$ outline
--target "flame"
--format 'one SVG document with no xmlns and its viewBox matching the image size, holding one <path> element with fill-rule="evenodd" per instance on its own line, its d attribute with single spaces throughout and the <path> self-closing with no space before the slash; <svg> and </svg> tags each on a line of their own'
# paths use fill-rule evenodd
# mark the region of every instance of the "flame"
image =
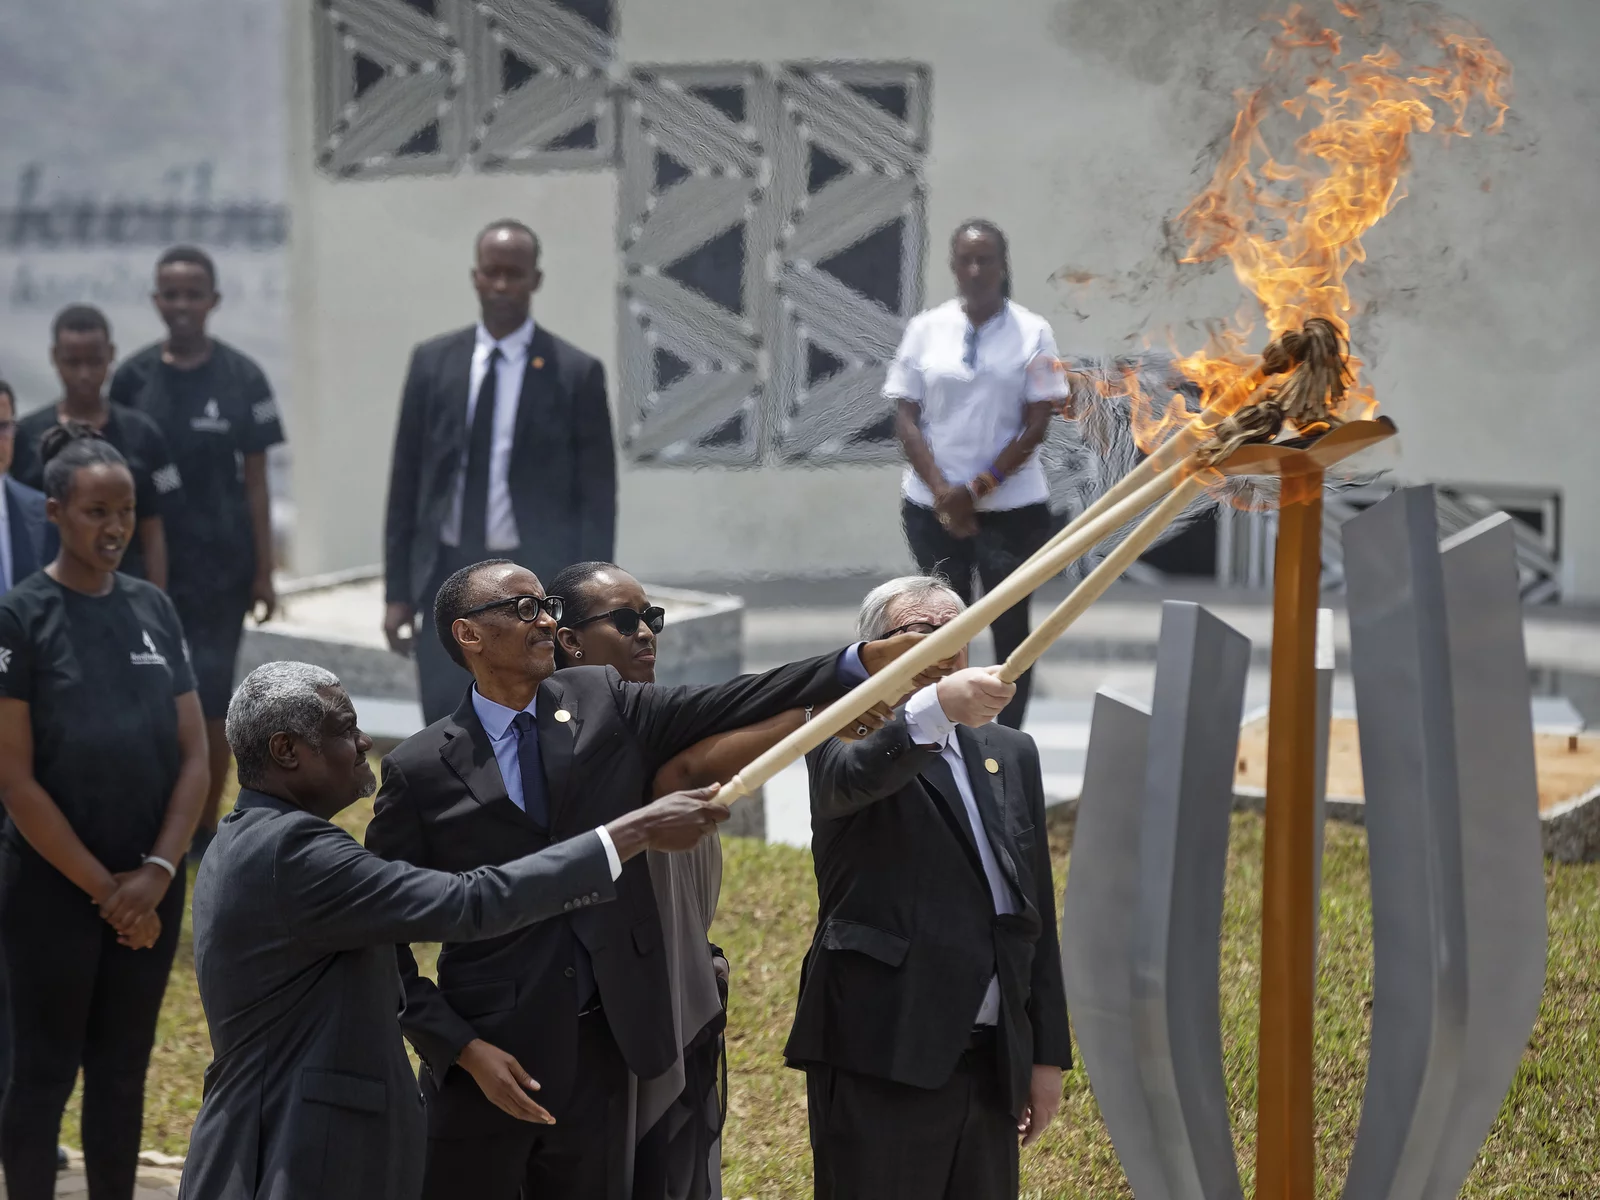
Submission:
<svg viewBox="0 0 1600 1200">
<path fill-rule="evenodd" d="M 1511 64 L 1478 29 L 1456 18 L 1439 18 L 1425 31 L 1443 56 L 1435 65 L 1409 65 L 1391 48 L 1345 60 L 1342 37 L 1295 4 L 1279 17 L 1265 66 L 1280 76 L 1308 68 L 1296 93 L 1280 101 L 1272 84 L 1242 94 L 1232 133 L 1208 185 L 1181 213 L 1176 224 L 1188 242 L 1182 263 L 1203 263 L 1227 257 L 1238 280 L 1256 298 L 1270 338 L 1324 316 L 1347 337 L 1353 305 L 1347 283 L 1348 270 L 1365 259 L 1362 237 L 1403 197 L 1412 134 L 1436 131 L 1445 136 L 1470 136 L 1466 118 L 1478 101 L 1492 114 L 1485 129 L 1493 133 L 1504 127 L 1511 81 Z M 1208 429 L 1250 401 L 1266 380 L 1259 355 L 1247 350 L 1253 323 L 1238 318 L 1215 331 L 1202 351 L 1178 359 L 1179 368 L 1200 392 L 1202 413 L 1197 417 L 1181 394 L 1160 400 L 1136 395 L 1133 433 L 1147 453 L 1187 423 Z M 1352 382 L 1339 416 L 1350 421 L 1372 415 L 1377 400 L 1360 376 L 1361 361 L 1351 355 Z M 1371 5 L 1360 0 L 1335 0 L 1340 15 L 1364 28 L 1374 19 Z M 1292 140 L 1292 156 L 1274 154 L 1286 121 L 1302 129 L 1310 119 L 1316 122 Z"/>
</svg>

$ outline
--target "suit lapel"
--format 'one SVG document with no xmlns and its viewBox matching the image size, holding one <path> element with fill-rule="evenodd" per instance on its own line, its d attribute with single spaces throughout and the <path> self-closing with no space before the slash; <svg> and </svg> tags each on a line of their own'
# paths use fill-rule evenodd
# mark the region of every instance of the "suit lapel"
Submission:
<svg viewBox="0 0 1600 1200">
<path fill-rule="evenodd" d="M 471 795 L 486 812 L 526 829 L 535 826 L 523 811 L 510 799 L 488 736 L 472 707 L 470 693 L 455 714 L 453 727 L 446 730 L 447 738 L 440 751 L 441 758 L 458 777 Z"/>
<path fill-rule="evenodd" d="M 528 438 L 541 428 L 550 411 L 555 367 L 553 337 L 540 325 L 536 324 L 528 349 L 513 436 L 513 453 L 517 461 L 524 461 L 522 451 Z"/>
<path fill-rule="evenodd" d="M 1006 782 L 1004 760 L 992 750 L 980 732 L 958 725 L 956 733 L 967 768 L 977 806 L 991 847 L 1003 874 L 1016 892 L 1019 901 L 1024 896 L 1015 861 L 1013 847 L 1007 832 L 1004 805 Z M 1000 769 L 991 774 L 986 765 L 991 758 Z"/>
<path fill-rule="evenodd" d="M 980 879 L 984 878 L 982 863 L 977 850 L 974 831 L 951 769 L 942 757 L 934 755 L 923 769 L 922 776 L 934 794 L 943 816 Z"/>
<path fill-rule="evenodd" d="M 583 716 L 576 709 L 562 684 L 552 677 L 539 686 L 536 714 L 540 750 L 546 782 L 550 814 L 550 829 L 554 831 L 569 802 L 575 747 L 583 727 Z"/>
</svg>

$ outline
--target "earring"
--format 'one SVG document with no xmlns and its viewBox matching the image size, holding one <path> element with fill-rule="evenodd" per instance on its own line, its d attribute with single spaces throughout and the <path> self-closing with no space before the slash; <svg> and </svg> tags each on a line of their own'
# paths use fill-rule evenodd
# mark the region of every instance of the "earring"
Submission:
<svg viewBox="0 0 1600 1200">
<path fill-rule="evenodd" d="M 573 655 L 574 659 L 582 659 L 583 653 L 580 648 L 579 650 L 574 650 Z"/>
</svg>

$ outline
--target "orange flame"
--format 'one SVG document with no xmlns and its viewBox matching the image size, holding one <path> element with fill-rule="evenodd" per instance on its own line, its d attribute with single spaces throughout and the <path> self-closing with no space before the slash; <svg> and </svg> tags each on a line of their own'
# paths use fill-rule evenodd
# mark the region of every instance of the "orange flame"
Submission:
<svg viewBox="0 0 1600 1200">
<path fill-rule="evenodd" d="M 1281 16 L 1265 63 L 1269 70 L 1284 73 L 1306 62 L 1311 69 L 1297 94 L 1275 103 L 1269 86 L 1245 93 L 1229 141 L 1208 185 L 1181 213 L 1177 223 L 1189 243 L 1183 263 L 1230 259 L 1236 276 L 1261 306 L 1269 337 L 1303 325 L 1311 317 L 1326 317 L 1347 336 L 1353 306 L 1346 280 L 1349 267 L 1366 259 L 1361 238 L 1403 197 L 1411 134 L 1437 129 L 1445 136 L 1470 136 L 1465 119 L 1476 100 L 1490 110 L 1489 133 L 1504 127 L 1511 81 L 1511 65 L 1486 37 L 1464 21 L 1445 18 L 1426 31 L 1444 55 L 1437 65 L 1408 67 L 1389 46 L 1351 61 L 1340 61 L 1343 39 L 1295 4 Z M 1266 379 L 1259 356 L 1246 350 L 1252 327 L 1239 319 L 1213 335 L 1204 350 L 1179 360 L 1180 369 L 1199 389 L 1204 412 L 1197 418 L 1178 394 L 1165 403 L 1135 395 L 1134 436 L 1147 453 L 1186 423 L 1208 429 L 1250 401 Z M 1377 400 L 1360 378 L 1360 360 L 1351 356 L 1353 379 L 1340 416 L 1348 420 L 1372 415 Z M 1317 123 L 1294 139 L 1291 160 L 1276 157 L 1268 142 L 1280 140 L 1283 116 L 1302 126 L 1310 113 Z M 1335 0 L 1341 15 L 1364 26 L 1372 15 L 1366 3 Z M 1441 126 L 1435 105 L 1449 111 L 1449 123 Z"/>
</svg>

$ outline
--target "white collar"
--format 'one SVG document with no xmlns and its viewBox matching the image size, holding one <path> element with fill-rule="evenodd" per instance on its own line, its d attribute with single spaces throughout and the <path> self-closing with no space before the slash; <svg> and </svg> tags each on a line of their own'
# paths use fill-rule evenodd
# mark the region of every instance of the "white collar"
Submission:
<svg viewBox="0 0 1600 1200">
<path fill-rule="evenodd" d="M 524 323 L 511 333 L 496 341 L 480 320 L 476 327 L 475 342 L 477 346 L 486 349 L 498 347 L 506 357 L 521 357 L 526 355 L 535 331 L 535 323 L 531 315 Z"/>
<path fill-rule="evenodd" d="M 484 697 L 474 684 L 471 693 L 471 699 L 476 715 L 493 742 L 502 741 L 510 733 L 513 721 L 519 715 L 517 711 Z M 537 692 L 524 711 L 532 715 L 536 714 Z"/>
</svg>

